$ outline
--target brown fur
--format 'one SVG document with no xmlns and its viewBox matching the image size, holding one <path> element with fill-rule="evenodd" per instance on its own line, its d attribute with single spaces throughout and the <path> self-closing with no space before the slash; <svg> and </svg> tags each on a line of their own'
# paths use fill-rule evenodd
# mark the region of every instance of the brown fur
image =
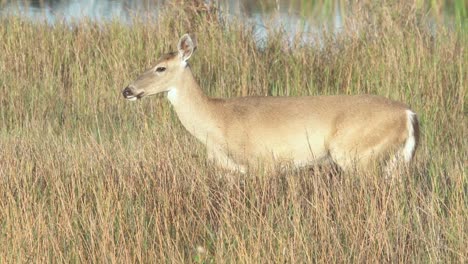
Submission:
<svg viewBox="0 0 468 264">
<path fill-rule="evenodd" d="M 195 80 L 189 67 L 186 66 L 186 60 L 191 56 L 194 49 L 185 35 L 179 43 L 179 53 L 173 53 L 162 56 L 155 68 L 148 70 L 125 90 L 134 94 L 152 95 L 169 90 L 168 97 L 185 128 L 193 135 L 207 146 L 208 157 L 226 168 L 244 170 L 250 166 L 256 166 L 260 163 L 272 166 L 276 163 L 291 162 L 297 166 L 304 166 L 331 160 L 345 170 L 366 167 L 373 161 L 401 150 L 408 137 L 406 105 L 383 97 L 371 95 L 343 96 L 285 97 L 243 97 L 227 99 L 215 99 L 206 97 Z M 168 69 L 163 73 L 155 73 L 154 69 L 162 66 Z M 419 131 L 416 118 L 414 128 L 416 139 Z"/>
</svg>

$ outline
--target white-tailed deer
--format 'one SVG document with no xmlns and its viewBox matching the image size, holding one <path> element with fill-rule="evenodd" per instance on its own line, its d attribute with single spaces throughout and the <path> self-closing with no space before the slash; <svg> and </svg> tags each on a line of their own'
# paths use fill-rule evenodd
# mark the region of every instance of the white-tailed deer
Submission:
<svg viewBox="0 0 468 264">
<path fill-rule="evenodd" d="M 244 171 L 250 166 L 256 166 L 260 163 L 270 165 L 286 162 L 299 167 L 332 161 L 345 171 L 354 168 L 365 168 L 375 161 L 384 161 L 390 169 L 401 163 L 407 163 L 412 159 L 417 146 L 419 129 L 416 114 L 405 105 L 379 96 L 368 95 L 348 96 L 260 97 L 244 97 L 225 99 L 211 98 L 205 95 L 195 79 L 187 62 L 196 48 L 189 34 L 185 34 L 180 39 L 177 52 L 169 53 L 162 56 L 155 65 L 122 91 L 123 96 L 130 101 L 167 91 L 168 97 L 181 122 L 190 133 L 206 145 L 209 159 L 228 169 Z"/>
</svg>

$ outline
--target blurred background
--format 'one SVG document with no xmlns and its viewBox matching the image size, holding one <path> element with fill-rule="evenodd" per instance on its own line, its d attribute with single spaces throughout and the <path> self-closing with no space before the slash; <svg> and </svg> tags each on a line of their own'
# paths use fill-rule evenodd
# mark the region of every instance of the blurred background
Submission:
<svg viewBox="0 0 468 264">
<path fill-rule="evenodd" d="M 168 6 L 182 5 L 189 3 L 205 10 L 216 9 L 223 19 L 240 19 L 252 23 L 257 39 L 263 39 L 272 28 L 280 28 L 292 37 L 298 34 L 309 33 L 320 33 L 324 30 L 335 33 L 341 30 L 346 22 L 346 18 L 353 15 L 353 2 L 341 0 L 261 0 L 257 1 L 245 0 L 223 0 L 215 1 L 193 0 L 189 1 L 179 0 L 166 1 L 162 0 L 44 0 L 18 0 L 14 1 L 0 0 L 0 17 L 11 16 L 20 16 L 29 18 L 35 21 L 46 21 L 53 24 L 59 21 L 68 23 L 84 19 L 101 22 L 113 20 L 117 20 L 121 22 L 130 23 L 135 19 L 157 20 L 158 12 Z M 409 6 L 414 7 L 426 14 L 428 18 L 427 21 L 432 27 L 441 26 L 447 27 L 462 26 L 466 24 L 467 10 L 467 0 L 413 0 Z M 370 7 L 374 1 L 360 1 L 367 2 Z"/>
</svg>

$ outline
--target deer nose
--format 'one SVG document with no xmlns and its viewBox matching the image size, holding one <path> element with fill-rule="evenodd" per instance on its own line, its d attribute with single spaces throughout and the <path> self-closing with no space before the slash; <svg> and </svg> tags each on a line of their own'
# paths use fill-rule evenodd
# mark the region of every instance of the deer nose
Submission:
<svg viewBox="0 0 468 264">
<path fill-rule="evenodd" d="M 123 89 L 122 94 L 125 97 L 123 98 L 133 97 L 133 93 L 130 87 L 128 85 L 127 87 Z"/>
</svg>

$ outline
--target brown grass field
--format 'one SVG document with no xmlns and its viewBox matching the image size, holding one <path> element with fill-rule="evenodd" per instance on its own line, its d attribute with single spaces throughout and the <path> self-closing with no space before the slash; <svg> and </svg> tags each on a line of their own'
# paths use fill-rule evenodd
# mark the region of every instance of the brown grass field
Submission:
<svg viewBox="0 0 468 264">
<path fill-rule="evenodd" d="M 356 263 L 396 262 L 407 263 L 466 263 L 468 259 L 468 232 L 467 125 L 466 115 L 468 45 L 466 23 L 456 27 L 430 26 L 424 11 L 397 0 L 381 6 L 364 0 L 347 19 L 346 27 L 337 34 L 325 33 L 310 43 L 288 42 L 282 29 L 269 30 L 267 41 L 258 47 L 252 27 L 240 21 L 219 22 L 209 14 L 192 9 L 166 8 L 155 24 L 136 19 L 131 26 L 116 21 L 99 24 L 88 21 L 78 21 L 72 25 L 36 23 L 17 17 L 2 18 L 0 29 L 0 263 L 30 262 L 127 263 L 301 263 L 305 262 Z M 419 114 L 422 136 L 414 162 L 397 180 L 387 180 L 378 173 L 361 174 L 333 172 L 326 168 L 270 172 L 258 170 L 243 175 L 224 171 L 207 162 L 204 147 L 185 131 L 166 99 L 161 96 L 130 103 L 122 98 L 120 91 L 163 53 L 174 50 L 179 36 L 186 32 L 193 32 L 198 40 L 198 49 L 191 59 L 191 66 L 204 91 L 211 96 L 224 97 L 255 95 L 378 94 L 407 103 Z"/>
</svg>

